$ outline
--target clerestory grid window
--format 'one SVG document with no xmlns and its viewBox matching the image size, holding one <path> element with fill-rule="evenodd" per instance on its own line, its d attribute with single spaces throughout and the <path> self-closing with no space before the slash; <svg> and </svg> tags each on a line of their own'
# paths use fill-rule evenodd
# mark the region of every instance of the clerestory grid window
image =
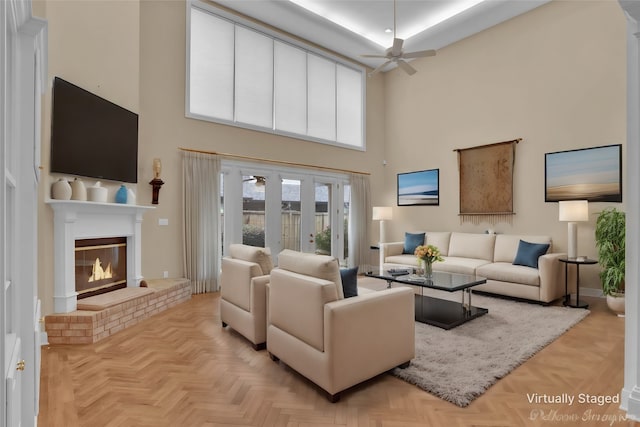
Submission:
<svg viewBox="0 0 640 427">
<path fill-rule="evenodd" d="M 186 117 L 205 120 L 359 150 L 365 150 L 365 70 L 266 29 L 204 3 L 196 1 L 189 3 L 187 17 L 187 68 Z"/>
</svg>

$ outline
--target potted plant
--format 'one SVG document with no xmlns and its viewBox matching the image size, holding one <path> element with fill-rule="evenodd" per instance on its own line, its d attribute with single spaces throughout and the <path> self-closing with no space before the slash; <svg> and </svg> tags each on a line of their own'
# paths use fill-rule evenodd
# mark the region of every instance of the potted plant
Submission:
<svg viewBox="0 0 640 427">
<path fill-rule="evenodd" d="M 603 292 L 607 299 L 607 303 L 610 309 L 619 314 L 624 313 L 625 269 L 625 213 L 614 208 L 605 208 L 597 217 L 595 229 L 595 240 L 598 252 L 598 260 L 602 268 L 600 275 L 602 284 Z"/>
</svg>

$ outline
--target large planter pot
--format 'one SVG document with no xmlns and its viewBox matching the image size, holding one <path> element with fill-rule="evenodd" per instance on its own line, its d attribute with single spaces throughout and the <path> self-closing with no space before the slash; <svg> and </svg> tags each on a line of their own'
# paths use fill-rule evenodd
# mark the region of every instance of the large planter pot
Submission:
<svg viewBox="0 0 640 427">
<path fill-rule="evenodd" d="M 622 294 L 608 295 L 606 297 L 607 304 L 610 310 L 617 314 L 619 317 L 623 317 L 625 314 L 625 300 L 623 292 Z"/>
</svg>

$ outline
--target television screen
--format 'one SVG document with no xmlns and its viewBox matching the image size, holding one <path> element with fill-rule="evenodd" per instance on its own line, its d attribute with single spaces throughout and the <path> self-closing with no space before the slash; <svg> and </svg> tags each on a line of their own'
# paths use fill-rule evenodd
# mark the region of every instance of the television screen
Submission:
<svg viewBox="0 0 640 427">
<path fill-rule="evenodd" d="M 138 115 L 56 76 L 53 87 L 52 130 L 51 135 L 51 172 L 62 173 L 137 184 L 138 127 Z"/>
</svg>

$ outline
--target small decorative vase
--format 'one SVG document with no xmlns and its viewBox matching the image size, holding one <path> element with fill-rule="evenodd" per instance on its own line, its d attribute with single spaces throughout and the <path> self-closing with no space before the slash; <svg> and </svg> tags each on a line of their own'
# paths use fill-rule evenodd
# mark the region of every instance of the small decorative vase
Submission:
<svg viewBox="0 0 640 427">
<path fill-rule="evenodd" d="M 136 204 L 136 196 L 134 192 L 130 187 L 127 192 L 127 204 L 134 205 Z"/>
<path fill-rule="evenodd" d="M 116 203 L 125 204 L 127 203 L 127 189 L 125 185 L 121 185 L 117 192 L 116 191 L 115 199 Z"/>
<path fill-rule="evenodd" d="M 72 189 L 69 183 L 66 179 L 61 178 L 52 184 L 52 198 L 60 200 L 70 200 L 72 195 Z"/>
<path fill-rule="evenodd" d="M 76 178 L 70 184 L 72 191 L 71 200 L 86 201 L 87 199 L 87 195 L 86 188 L 82 180 Z"/>
<path fill-rule="evenodd" d="M 432 262 L 425 260 L 423 260 L 424 268 L 424 272 L 423 274 L 424 278 L 428 279 L 432 279 L 433 275 L 432 264 Z"/>
<path fill-rule="evenodd" d="M 107 188 L 101 186 L 100 180 L 92 186 L 87 188 L 87 200 L 95 202 L 106 203 L 107 201 L 108 192 Z"/>
</svg>

